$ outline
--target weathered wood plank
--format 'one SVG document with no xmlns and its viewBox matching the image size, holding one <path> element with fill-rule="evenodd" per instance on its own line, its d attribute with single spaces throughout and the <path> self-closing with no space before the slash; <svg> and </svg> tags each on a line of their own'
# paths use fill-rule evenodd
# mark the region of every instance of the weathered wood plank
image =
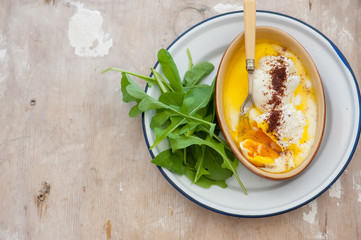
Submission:
<svg viewBox="0 0 361 240">
<path fill-rule="evenodd" d="M 357 239 L 361 234 L 359 226 L 361 222 L 361 155 L 359 146 L 346 171 L 335 186 L 307 206 L 279 216 L 261 219 L 242 219 L 225 216 L 211 212 L 191 202 L 176 191 L 150 162 L 151 158 L 144 142 L 140 118 L 130 119 L 127 114 L 131 106 L 122 103 L 119 85 L 119 74 L 113 73 L 101 76 L 100 71 L 111 66 L 117 66 L 147 75 L 150 67 L 154 65 L 158 49 L 167 46 L 186 29 L 202 20 L 223 12 L 240 9 L 242 3 L 238 1 L 178 1 L 174 0 L 156 1 L 137 0 L 131 1 L 62 1 L 58 0 L 16 1 L 0 1 L 0 107 L 2 111 L 0 119 L 0 239 L 233 239 L 237 238 L 254 239 L 272 239 L 275 235 L 279 239 Z M 290 1 L 258 0 L 256 8 L 284 13 L 300 19 L 317 28 L 332 40 L 345 55 L 359 80 L 361 76 L 361 5 L 360 1 L 318 1 L 308 0 Z M 96 33 L 103 47 L 91 46 L 82 48 L 81 36 L 71 36 L 69 24 L 74 16 L 92 19 L 107 36 Z M 78 56 L 86 53 L 92 57 Z"/>
</svg>

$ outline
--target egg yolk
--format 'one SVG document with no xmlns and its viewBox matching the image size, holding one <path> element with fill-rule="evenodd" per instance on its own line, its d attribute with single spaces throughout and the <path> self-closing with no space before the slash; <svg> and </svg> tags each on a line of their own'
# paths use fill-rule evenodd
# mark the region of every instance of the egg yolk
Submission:
<svg viewBox="0 0 361 240">
<path fill-rule="evenodd" d="M 238 140 L 240 143 L 242 153 L 243 153 L 251 163 L 258 167 L 263 167 L 269 164 L 274 163 L 274 159 L 277 159 L 282 149 L 278 144 L 260 129 L 258 128 L 256 123 L 251 124 L 247 115 L 240 117 L 238 129 L 240 130 L 238 133 Z"/>
</svg>

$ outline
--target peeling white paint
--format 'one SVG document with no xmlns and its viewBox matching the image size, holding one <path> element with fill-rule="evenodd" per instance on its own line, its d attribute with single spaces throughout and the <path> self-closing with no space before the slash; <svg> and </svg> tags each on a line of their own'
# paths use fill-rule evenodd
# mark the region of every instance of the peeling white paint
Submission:
<svg viewBox="0 0 361 240">
<path fill-rule="evenodd" d="M 0 49 L 0 64 L 1 62 L 0 71 L 0 82 L 4 81 L 7 75 L 7 51 L 6 49 L 2 49 L 1 51 Z M 2 92 L 3 91 L 0 91 L 0 95 Z"/>
<path fill-rule="evenodd" d="M 122 192 L 123 190 L 122 182 L 120 182 L 119 185 L 119 191 Z"/>
<path fill-rule="evenodd" d="M 225 4 L 219 3 L 213 6 L 213 10 L 218 13 L 224 13 L 234 11 L 243 10 L 243 6 L 241 5 Z"/>
<path fill-rule="evenodd" d="M 15 79 L 22 84 L 24 84 L 24 76 L 27 76 L 27 79 L 30 79 L 32 75 L 31 74 L 30 69 L 31 69 L 29 53 L 29 44 L 26 44 L 22 46 L 19 46 L 15 44 L 11 44 L 8 49 L 9 51 L 6 58 L 12 59 L 16 60 L 16 64 L 17 66 L 15 69 Z"/>
<path fill-rule="evenodd" d="M 13 233 L 8 229 L 5 230 L 1 229 L 0 230 L 0 239 L 9 240 L 17 240 L 19 239 L 17 233 Z"/>
<path fill-rule="evenodd" d="M 310 224 L 314 224 L 316 223 L 317 207 L 317 201 L 312 201 L 314 202 L 309 203 L 308 207 L 309 205 L 311 208 L 311 210 L 307 213 L 303 212 L 303 220 L 309 223 Z"/>
<path fill-rule="evenodd" d="M 341 181 L 339 178 L 332 186 L 329 190 L 328 193 L 329 191 L 329 196 L 332 198 L 336 198 L 340 199 L 342 194 L 342 188 Z"/>
<path fill-rule="evenodd" d="M 4 81 L 6 78 L 8 74 L 8 66 L 7 62 L 8 58 L 7 49 L 5 48 L 9 47 L 7 45 L 7 41 L 5 37 L 0 30 L 0 64 L 0 83 Z M 6 85 L 2 85 L 0 88 L 0 97 L 5 89 L 2 87 Z"/>
<path fill-rule="evenodd" d="M 110 37 L 109 33 L 104 33 L 103 28 L 102 30 L 103 19 L 100 12 L 96 10 L 90 10 L 84 7 L 84 4 L 79 2 L 74 3 L 69 1 L 69 4 L 77 7 L 77 11 L 71 18 L 69 22 L 68 29 L 68 36 L 71 46 L 75 48 L 75 54 L 79 56 L 91 57 L 95 57 L 108 55 L 109 51 L 113 44 L 113 41 Z"/>
<path fill-rule="evenodd" d="M 354 38 L 352 34 L 351 34 L 344 26 L 341 31 L 339 31 L 337 35 L 338 35 L 338 41 L 342 43 L 343 44 L 351 44 L 354 40 Z"/>
<path fill-rule="evenodd" d="M 358 191 L 358 202 L 361 202 L 361 184 L 360 186 L 361 178 L 361 172 L 359 172 L 356 176 L 356 177 L 354 175 L 353 178 L 353 189 L 357 191 Z M 355 178 L 357 177 L 359 179 L 356 180 Z"/>
<path fill-rule="evenodd" d="M 351 46 L 355 39 L 351 32 L 346 28 L 344 26 L 336 24 L 338 23 L 338 22 L 334 12 L 330 12 L 327 8 L 321 13 L 322 17 L 329 20 L 323 24 L 322 28 L 323 28 L 325 33 L 332 39 L 335 39 L 339 44 L 347 46 Z M 345 20 L 345 24 L 350 22 L 346 16 Z"/>
<path fill-rule="evenodd" d="M 3 62 L 5 61 L 6 53 L 7 55 L 7 50 L 6 49 L 2 49 L 1 51 L 0 49 L 0 61 Z"/>
<path fill-rule="evenodd" d="M 158 219 L 158 220 L 154 222 L 154 227 L 160 228 L 159 227 L 163 228 L 165 227 L 165 223 L 169 221 L 167 219 L 168 217 L 166 216 L 164 217 L 162 217 Z"/>
<path fill-rule="evenodd" d="M 313 235 L 312 237 L 313 239 L 317 239 L 326 240 L 332 238 L 333 240 L 334 236 L 334 233 L 333 235 L 332 231 L 327 229 L 326 232 L 321 232 Z"/>
<path fill-rule="evenodd" d="M 313 239 L 320 239 L 325 240 L 323 239 L 328 239 L 328 235 L 325 233 L 319 233 L 314 235 L 313 234 Z"/>
</svg>

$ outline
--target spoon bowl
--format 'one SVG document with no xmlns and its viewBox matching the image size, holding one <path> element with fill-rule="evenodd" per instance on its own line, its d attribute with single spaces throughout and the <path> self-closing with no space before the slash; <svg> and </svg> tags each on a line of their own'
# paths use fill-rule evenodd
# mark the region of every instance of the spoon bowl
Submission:
<svg viewBox="0 0 361 240">
<path fill-rule="evenodd" d="M 225 98 L 227 97 L 227 93 L 225 93 L 225 86 L 230 73 L 229 72 L 232 65 L 232 60 L 240 56 L 240 51 L 244 51 L 245 39 L 244 32 L 237 36 L 229 46 L 223 56 L 218 69 L 215 89 L 216 112 L 220 127 L 224 137 L 237 159 L 246 167 L 254 173 L 265 178 L 279 180 L 292 178 L 303 172 L 315 157 L 321 143 L 323 135 L 325 123 L 325 112 L 326 110 L 324 92 L 320 76 L 316 67 L 312 59 L 308 53 L 296 39 L 284 32 L 278 29 L 271 27 L 256 27 L 256 41 L 260 39 L 265 39 L 274 42 L 293 53 L 302 63 L 302 64 L 307 71 L 314 90 L 316 98 L 317 116 L 316 131 L 313 144 L 307 156 L 299 166 L 287 172 L 277 173 L 268 172 L 263 170 L 249 162 L 241 153 L 240 148 L 231 136 L 231 126 L 227 123 L 226 118 Z M 241 102 L 239 106 L 243 105 Z"/>
</svg>

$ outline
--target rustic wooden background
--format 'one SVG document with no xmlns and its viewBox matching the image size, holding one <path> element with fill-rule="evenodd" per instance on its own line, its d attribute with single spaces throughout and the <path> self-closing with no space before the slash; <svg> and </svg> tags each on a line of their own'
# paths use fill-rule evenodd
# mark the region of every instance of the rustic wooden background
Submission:
<svg viewBox="0 0 361 240">
<path fill-rule="evenodd" d="M 128 119 L 129 105 L 122 103 L 119 82 L 119 73 L 100 75 L 100 71 L 111 66 L 119 66 L 148 76 L 150 66 L 154 66 L 157 51 L 162 47 L 166 47 L 186 29 L 200 21 L 224 12 L 242 9 L 243 2 L 231 0 L 185 0 L 94 0 L 90 1 L 40 0 L 0 0 L 0 228 L 0 240 L 33 239 L 273 239 L 328 239 L 361 239 L 361 156 L 360 145 L 346 171 L 330 190 L 306 206 L 279 216 L 257 219 L 247 219 L 224 216 L 205 209 L 191 202 L 173 188 L 153 165 L 143 137 L 140 118 Z M 300 19 L 319 29 L 339 47 L 350 63 L 358 79 L 361 79 L 361 1 L 311 0 L 257 0 L 257 8 L 284 13 Z M 90 29 L 81 28 L 81 19 L 91 20 Z M 96 32 L 84 37 L 83 32 L 92 29 Z"/>
</svg>

